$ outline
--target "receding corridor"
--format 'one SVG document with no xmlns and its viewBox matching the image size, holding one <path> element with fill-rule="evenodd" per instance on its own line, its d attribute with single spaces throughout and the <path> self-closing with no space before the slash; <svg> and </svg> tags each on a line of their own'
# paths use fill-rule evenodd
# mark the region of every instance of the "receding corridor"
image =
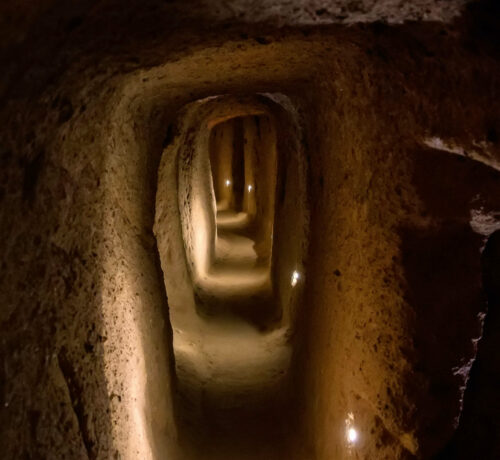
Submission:
<svg viewBox="0 0 500 460">
<path fill-rule="evenodd" d="M 0 458 L 9 460 L 500 460 L 499 345 L 500 341 L 500 2 L 491 0 L 72 0 L 0 1 L 0 268 Z"/>
<path fill-rule="evenodd" d="M 217 236 L 215 243 L 215 259 L 211 268 L 204 278 L 200 280 L 197 289 L 199 300 L 207 314 L 233 314 L 246 311 L 249 315 L 254 310 L 272 309 L 273 297 L 270 266 L 268 261 L 259 261 L 255 248 L 256 242 L 245 230 L 248 225 L 245 213 L 233 213 L 229 211 L 218 211 L 216 220 Z"/>
<path fill-rule="evenodd" d="M 177 392 L 175 400 L 181 433 L 181 446 L 187 459 L 250 459 L 255 458 L 280 459 L 287 456 L 284 437 L 289 429 L 291 343 L 292 324 L 283 319 L 272 271 L 273 249 L 274 196 L 276 183 L 276 142 L 273 138 L 275 130 L 268 119 L 248 117 L 230 120 L 212 128 L 211 143 L 198 154 L 210 157 L 210 188 L 214 190 L 211 206 L 215 227 L 208 245 L 213 247 L 213 259 L 200 275 L 193 277 L 194 304 L 192 309 L 185 308 L 172 322 Z M 176 299 L 171 297 L 171 303 L 175 306 Z"/>
</svg>

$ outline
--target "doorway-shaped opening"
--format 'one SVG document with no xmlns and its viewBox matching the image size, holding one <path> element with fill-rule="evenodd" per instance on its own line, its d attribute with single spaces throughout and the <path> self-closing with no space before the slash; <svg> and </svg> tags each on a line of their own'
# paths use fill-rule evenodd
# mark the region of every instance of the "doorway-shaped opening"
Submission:
<svg viewBox="0 0 500 460">
<path fill-rule="evenodd" d="M 164 151 L 159 170 L 155 223 L 155 231 L 169 302 L 169 313 L 172 326 L 177 391 L 175 401 L 180 442 L 188 460 L 202 458 L 217 460 L 240 458 L 255 458 L 288 457 L 284 452 L 291 405 L 291 378 L 290 367 L 295 312 L 302 296 L 302 282 L 290 284 L 291 274 L 301 266 L 305 249 L 305 233 L 307 218 L 305 203 L 305 163 L 297 133 L 301 133 L 294 112 L 266 96 L 257 95 L 249 97 L 222 96 L 194 102 L 186 106 L 179 115 L 176 128 L 178 134 Z M 285 216 L 289 216 L 298 224 L 292 227 L 284 225 Z"/>
<path fill-rule="evenodd" d="M 269 318 L 276 309 L 271 272 L 273 237 L 273 226 L 275 215 L 275 196 L 277 177 L 277 153 L 276 130 L 273 120 L 266 114 L 231 118 L 215 125 L 210 132 L 209 151 L 215 202 L 215 246 L 213 262 L 206 275 L 198 284 L 198 296 L 202 312 L 209 315 L 231 313 L 250 318 Z"/>
<path fill-rule="evenodd" d="M 243 199 L 245 183 L 245 167 L 246 161 L 244 149 L 244 136 L 243 119 L 238 117 L 218 124 L 212 129 L 210 139 L 210 158 L 215 197 L 218 211 L 231 211 L 238 213 L 243 211 Z"/>
<path fill-rule="evenodd" d="M 210 159 L 217 213 L 218 230 L 245 230 L 253 240 L 258 261 L 262 264 L 269 264 L 272 251 L 276 185 L 277 181 L 277 146 L 276 129 L 272 119 L 266 115 L 254 115 L 234 118 L 214 126 L 210 136 Z"/>
</svg>

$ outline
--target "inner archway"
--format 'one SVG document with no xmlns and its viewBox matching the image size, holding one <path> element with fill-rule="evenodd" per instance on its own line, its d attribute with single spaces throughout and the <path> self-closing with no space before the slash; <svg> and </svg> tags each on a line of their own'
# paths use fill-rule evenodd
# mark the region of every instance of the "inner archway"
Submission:
<svg viewBox="0 0 500 460">
<path fill-rule="evenodd" d="M 177 127 L 179 134 L 164 151 L 160 165 L 156 209 L 155 229 L 168 297 L 173 334 L 177 389 L 176 406 L 181 442 L 195 459 L 201 454 L 214 459 L 229 458 L 248 452 L 249 458 L 284 455 L 285 443 L 280 441 L 286 433 L 292 408 L 290 371 L 294 318 L 300 303 L 301 284 L 292 281 L 293 273 L 302 264 L 305 245 L 300 232 L 282 225 L 283 215 L 292 203 L 303 203 L 300 208 L 295 207 L 296 218 L 306 224 L 305 170 L 299 140 L 282 134 L 300 131 L 290 110 L 266 96 L 245 97 L 226 96 L 197 102 L 185 107 L 178 116 Z M 294 232 L 295 244 L 282 243 L 290 240 L 289 232 Z M 278 174 L 278 164 L 285 165 L 286 174 Z M 282 200 L 276 201 L 277 190 L 281 190 Z M 256 453 L 255 438 L 261 443 Z"/>
</svg>

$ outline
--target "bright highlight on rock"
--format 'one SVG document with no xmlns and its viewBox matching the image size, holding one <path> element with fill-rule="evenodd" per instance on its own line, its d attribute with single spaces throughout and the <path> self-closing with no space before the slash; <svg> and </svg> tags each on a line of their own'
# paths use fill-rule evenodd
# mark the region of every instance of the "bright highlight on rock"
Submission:
<svg viewBox="0 0 500 460">
<path fill-rule="evenodd" d="M 354 443 L 356 442 L 358 438 L 358 434 L 356 430 L 353 428 L 349 428 L 347 432 L 347 438 L 350 443 Z"/>
<path fill-rule="evenodd" d="M 350 414 L 349 412 L 345 421 L 346 427 L 346 436 L 347 444 L 351 447 L 357 442 L 358 438 L 358 433 L 356 429 L 354 427 L 354 415 L 351 411 Z"/>
</svg>

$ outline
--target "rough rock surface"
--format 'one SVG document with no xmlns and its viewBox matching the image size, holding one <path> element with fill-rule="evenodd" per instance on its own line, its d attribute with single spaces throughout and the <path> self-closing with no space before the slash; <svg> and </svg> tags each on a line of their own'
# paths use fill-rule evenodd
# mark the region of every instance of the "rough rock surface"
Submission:
<svg viewBox="0 0 500 460">
<path fill-rule="evenodd" d="M 446 448 L 474 444 L 475 430 L 469 427 L 489 410 L 480 394 L 493 394 L 494 382 L 488 375 L 488 354 L 499 345 L 493 334 L 478 346 L 483 356 L 463 417 L 458 423 L 462 399 L 487 306 L 481 288 L 481 251 L 489 235 L 498 229 L 500 144 L 498 4 L 482 1 L 462 10 L 463 2 L 312 2 L 306 7 L 280 2 L 222 4 L 181 2 L 29 2 L 23 15 L 17 3 L 5 1 L 0 8 L 1 25 L 0 128 L 1 297 L 0 324 L 0 439 L 4 458 L 179 458 L 171 396 L 173 369 L 167 297 L 152 229 L 158 166 L 168 126 L 183 106 L 198 99 L 221 94 L 284 93 L 298 110 L 308 167 L 310 251 L 301 263 L 305 266 L 304 296 L 293 341 L 295 430 L 288 440 L 297 460 L 343 458 L 429 458 Z M 353 446 L 346 437 L 346 425 L 359 431 L 359 442 Z M 378 20 L 393 22 L 344 25 L 327 23 Z M 482 458 L 496 458 L 494 445 Z M 498 417 L 488 427 L 498 433 Z M 326 27 L 284 27 L 309 25 L 318 23 Z M 490 291 L 490 306 L 499 304 Z M 407 18 L 422 22 L 399 24 Z"/>
</svg>

